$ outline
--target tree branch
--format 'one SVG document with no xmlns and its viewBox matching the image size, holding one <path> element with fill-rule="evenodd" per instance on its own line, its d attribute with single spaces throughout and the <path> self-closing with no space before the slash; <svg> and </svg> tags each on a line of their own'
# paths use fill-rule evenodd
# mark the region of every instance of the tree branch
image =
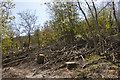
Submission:
<svg viewBox="0 0 120 80">
<path fill-rule="evenodd" d="M 86 0 L 85 1 L 92 15 L 93 19 L 95 18 L 93 13 L 90 7 L 90 6 Z"/>
<path fill-rule="evenodd" d="M 103 10 L 111 3 L 111 1 L 107 3 L 98 13 L 98 16 L 102 11 Z"/>
</svg>

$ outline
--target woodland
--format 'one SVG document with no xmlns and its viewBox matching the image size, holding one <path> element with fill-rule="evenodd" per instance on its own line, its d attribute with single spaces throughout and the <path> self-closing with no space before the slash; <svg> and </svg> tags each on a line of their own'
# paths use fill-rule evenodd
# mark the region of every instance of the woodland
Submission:
<svg viewBox="0 0 120 80">
<path fill-rule="evenodd" d="M 75 2 L 49 2 L 43 3 L 48 7 L 51 20 L 46 21 L 43 26 L 35 26 L 37 21 L 38 17 L 34 11 L 28 9 L 28 10 L 17 13 L 19 17 L 19 25 L 15 21 L 16 16 L 13 16 L 12 10 L 17 6 L 10 0 L 5 1 L 1 1 L 0 4 L 0 40 L 1 44 L 0 46 L 2 57 L 2 74 L 3 80 L 6 78 L 60 78 L 64 79 L 65 78 L 72 79 L 85 78 L 83 79 L 90 78 L 107 78 L 120 79 L 120 7 L 120 3 L 113 0 L 111 0 L 104 2 L 99 6 L 96 4 L 94 0 L 83 0 L 83 2 L 78 0 Z M 20 35 L 25 32 L 24 36 Z"/>
</svg>

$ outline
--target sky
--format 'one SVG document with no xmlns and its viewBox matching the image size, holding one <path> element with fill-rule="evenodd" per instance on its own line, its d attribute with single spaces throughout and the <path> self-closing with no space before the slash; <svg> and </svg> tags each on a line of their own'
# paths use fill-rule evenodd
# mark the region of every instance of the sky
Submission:
<svg viewBox="0 0 120 80">
<path fill-rule="evenodd" d="M 36 12 L 36 16 L 38 16 L 37 24 L 39 24 L 43 25 L 45 22 L 46 21 L 50 19 L 49 16 L 48 9 L 47 11 L 48 7 L 45 5 L 41 5 L 44 3 L 38 2 L 14 2 L 13 0 L 13 2 L 16 6 L 15 7 L 12 11 L 12 14 L 16 16 L 16 21 L 18 21 L 19 17 L 17 14 L 17 13 L 28 10 L 28 9 L 34 12 L 35 10 Z"/>
</svg>

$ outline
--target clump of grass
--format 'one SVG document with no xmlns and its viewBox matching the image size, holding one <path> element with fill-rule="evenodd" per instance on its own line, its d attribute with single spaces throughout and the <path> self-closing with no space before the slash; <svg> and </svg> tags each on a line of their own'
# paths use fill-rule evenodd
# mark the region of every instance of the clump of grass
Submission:
<svg viewBox="0 0 120 80">
<path fill-rule="evenodd" d="M 99 65 L 93 65 L 89 67 L 91 68 L 95 68 L 95 69 L 99 67 Z"/>
<path fill-rule="evenodd" d="M 79 75 L 75 76 L 78 78 L 82 78 L 87 77 L 87 72 L 83 70 L 79 70 L 78 73 L 79 71 Z"/>
<path fill-rule="evenodd" d="M 118 68 L 118 66 L 109 66 L 109 68 L 107 69 L 113 70 L 117 70 Z"/>
<path fill-rule="evenodd" d="M 86 59 L 88 61 L 92 61 L 99 60 L 101 58 L 105 58 L 98 55 L 90 55 L 92 56 L 87 56 Z"/>
<path fill-rule="evenodd" d="M 91 71 L 99 72 L 99 65 L 93 65 L 88 68 L 90 68 L 90 72 Z"/>
<path fill-rule="evenodd" d="M 119 60 L 117 59 L 115 59 L 115 62 L 119 62 Z"/>
</svg>

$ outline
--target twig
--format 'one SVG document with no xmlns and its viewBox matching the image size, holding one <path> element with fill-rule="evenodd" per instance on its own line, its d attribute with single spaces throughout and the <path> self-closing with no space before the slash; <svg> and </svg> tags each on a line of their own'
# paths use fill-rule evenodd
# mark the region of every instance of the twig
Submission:
<svg viewBox="0 0 120 80">
<path fill-rule="evenodd" d="M 83 61 L 85 61 L 84 57 L 81 55 L 80 55 Z"/>
<path fill-rule="evenodd" d="M 44 66 L 48 64 L 51 64 L 55 61 L 53 61 L 50 63 L 48 62 L 43 65 L 40 67 L 34 72 L 32 76 L 35 76 L 39 70 L 40 69 L 44 67 Z"/>
</svg>

